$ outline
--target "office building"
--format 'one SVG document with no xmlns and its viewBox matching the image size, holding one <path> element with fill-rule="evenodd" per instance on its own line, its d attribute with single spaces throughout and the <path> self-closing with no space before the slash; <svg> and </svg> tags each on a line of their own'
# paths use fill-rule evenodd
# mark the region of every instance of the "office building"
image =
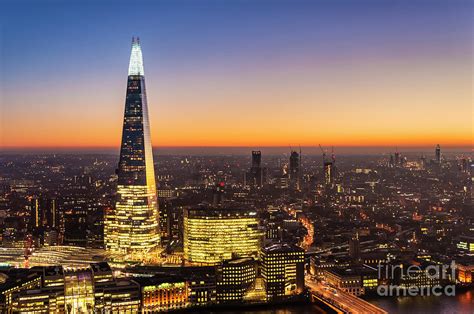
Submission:
<svg viewBox="0 0 474 314">
<path fill-rule="evenodd" d="M 334 177 L 333 170 L 334 172 L 333 166 L 333 162 L 329 161 L 325 161 L 324 164 L 324 179 L 325 185 L 329 185 L 333 183 L 333 175 Z"/>
<path fill-rule="evenodd" d="M 266 178 L 266 172 L 264 168 L 262 168 L 261 164 L 261 160 L 262 156 L 261 151 L 252 151 L 252 158 L 251 167 L 249 172 L 245 174 L 245 185 L 256 187 L 261 187 L 264 185 Z"/>
<path fill-rule="evenodd" d="M 360 296 L 365 294 L 365 292 L 361 275 L 357 270 L 350 268 L 331 268 L 323 270 L 323 278 L 332 286 L 336 287 L 341 290 L 356 296 Z M 374 282 L 370 281 L 366 281 L 367 285 L 377 284 L 376 277 Z"/>
<path fill-rule="evenodd" d="M 299 294 L 304 290 L 304 250 L 298 246 L 281 243 L 275 243 L 261 249 L 260 257 L 261 263 L 261 274 L 263 278 L 268 302 L 269 301 L 279 300 L 288 296 Z"/>
<path fill-rule="evenodd" d="M 301 150 L 300 153 L 299 153 L 295 151 L 291 151 L 289 162 L 289 173 L 288 173 L 290 181 L 290 184 L 294 189 L 299 190 L 301 189 Z"/>
<path fill-rule="evenodd" d="M 14 269 L 4 272 L 5 280 L 1 286 L 0 292 L 5 305 L 4 312 L 9 313 L 91 313 L 95 311 L 103 313 L 137 313 L 141 308 L 140 285 L 131 279 L 123 278 L 114 278 L 108 263 L 95 263 L 88 267 L 76 268 L 65 268 L 61 266 L 35 267 L 28 269 Z"/>
<path fill-rule="evenodd" d="M 149 121 L 142 53 L 139 39 L 133 38 L 129 68 L 122 137 L 119 164 L 117 171 L 118 178 L 117 191 L 117 200 L 114 208 L 107 212 L 105 224 L 105 241 L 107 249 L 118 256 L 133 260 L 142 260 L 146 253 L 159 245 L 160 241 L 158 221 L 158 208 Z"/>
<path fill-rule="evenodd" d="M 237 303 L 242 302 L 246 293 L 255 283 L 257 271 L 257 266 L 256 261 L 252 258 L 239 258 L 225 261 L 217 267 L 217 301 L 220 303 Z"/>
<path fill-rule="evenodd" d="M 214 264 L 235 257 L 257 257 L 263 233 L 258 227 L 259 221 L 256 211 L 251 209 L 231 208 L 212 208 L 202 207 L 198 208 L 186 209 L 184 213 L 184 256 L 188 261 L 198 263 L 209 263 Z"/>
</svg>

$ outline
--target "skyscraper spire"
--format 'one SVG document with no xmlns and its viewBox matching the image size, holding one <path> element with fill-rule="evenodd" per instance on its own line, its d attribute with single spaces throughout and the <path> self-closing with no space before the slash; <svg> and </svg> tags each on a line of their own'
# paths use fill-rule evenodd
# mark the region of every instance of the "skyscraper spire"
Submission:
<svg viewBox="0 0 474 314">
<path fill-rule="evenodd" d="M 106 215 L 105 226 L 105 239 L 106 247 L 113 255 L 130 260 L 142 260 L 149 251 L 159 245 L 160 240 L 158 226 L 158 209 L 149 122 L 142 54 L 139 39 L 133 37 L 132 44 L 127 89 L 119 165 L 117 171 L 118 176 L 117 189 L 117 198 L 114 209 L 110 210 Z"/>
<path fill-rule="evenodd" d="M 130 60 L 129 66 L 128 75 L 140 75 L 144 76 L 143 58 L 140 43 L 140 41 L 138 37 L 132 37 L 132 44 Z"/>
</svg>

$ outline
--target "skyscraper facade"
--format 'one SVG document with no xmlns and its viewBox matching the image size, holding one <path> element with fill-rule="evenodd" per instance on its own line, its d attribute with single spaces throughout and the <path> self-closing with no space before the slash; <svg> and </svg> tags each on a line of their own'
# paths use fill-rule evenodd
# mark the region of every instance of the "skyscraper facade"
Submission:
<svg viewBox="0 0 474 314">
<path fill-rule="evenodd" d="M 333 175 L 333 162 L 329 161 L 325 161 L 324 164 L 324 180 L 326 185 L 330 185 L 332 183 Z"/>
<path fill-rule="evenodd" d="M 300 190 L 301 186 L 301 151 L 299 153 L 295 151 L 291 151 L 289 163 L 289 174 L 290 182 L 293 188 L 297 190 Z"/>
<path fill-rule="evenodd" d="M 435 155 L 436 163 L 440 164 L 441 162 L 441 149 L 439 144 L 437 144 L 435 151 Z"/>
<path fill-rule="evenodd" d="M 128 254 L 128 258 L 139 258 L 158 245 L 160 240 L 158 222 L 158 209 L 155 179 L 148 113 L 142 52 L 139 40 L 134 38 L 132 42 L 131 56 L 129 65 L 122 138 L 119 163 L 117 171 L 118 178 L 117 191 L 117 197 L 115 208 L 109 211 L 106 216 L 105 227 L 105 238 L 106 248 L 113 253 L 122 254 Z"/>
<path fill-rule="evenodd" d="M 258 187 L 262 187 L 264 183 L 265 179 L 265 170 L 261 165 L 261 160 L 262 156 L 261 151 L 252 151 L 252 164 L 249 172 L 245 174 L 245 184 L 251 186 Z"/>
<path fill-rule="evenodd" d="M 184 212 L 183 224 L 184 228 L 183 233 L 184 255 L 185 259 L 191 262 L 201 263 L 214 264 L 236 257 L 257 257 L 263 235 L 263 232 L 258 228 L 259 219 L 255 210 L 251 209 L 229 208 L 203 208 L 187 208 Z"/>
</svg>

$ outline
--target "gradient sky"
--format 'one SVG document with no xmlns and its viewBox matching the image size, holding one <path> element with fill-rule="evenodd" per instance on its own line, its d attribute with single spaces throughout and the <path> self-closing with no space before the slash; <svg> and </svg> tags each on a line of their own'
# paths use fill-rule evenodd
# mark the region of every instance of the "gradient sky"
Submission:
<svg viewBox="0 0 474 314">
<path fill-rule="evenodd" d="M 117 147 L 120 141 L 131 36 L 140 35 L 143 50 L 153 146 L 285 146 L 290 145 L 397 146 L 430 146 L 434 145 L 471 147 L 473 135 L 473 30 L 472 26 L 473 2 L 469 0 L 327 1 L 43 1 L 2 1 L 0 11 L 1 34 L 0 43 L 0 148 L 25 147 Z"/>
</svg>

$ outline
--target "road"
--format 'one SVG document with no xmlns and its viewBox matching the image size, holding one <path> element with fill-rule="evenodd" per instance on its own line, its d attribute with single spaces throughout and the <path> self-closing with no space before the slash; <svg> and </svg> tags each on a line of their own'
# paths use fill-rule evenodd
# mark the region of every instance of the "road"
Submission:
<svg viewBox="0 0 474 314">
<path fill-rule="evenodd" d="M 343 291 L 334 289 L 317 282 L 312 281 L 308 276 L 305 281 L 306 286 L 310 288 L 312 292 L 345 311 L 352 313 L 380 314 L 387 314 L 387 312 L 368 302 L 364 300 Z"/>
</svg>

